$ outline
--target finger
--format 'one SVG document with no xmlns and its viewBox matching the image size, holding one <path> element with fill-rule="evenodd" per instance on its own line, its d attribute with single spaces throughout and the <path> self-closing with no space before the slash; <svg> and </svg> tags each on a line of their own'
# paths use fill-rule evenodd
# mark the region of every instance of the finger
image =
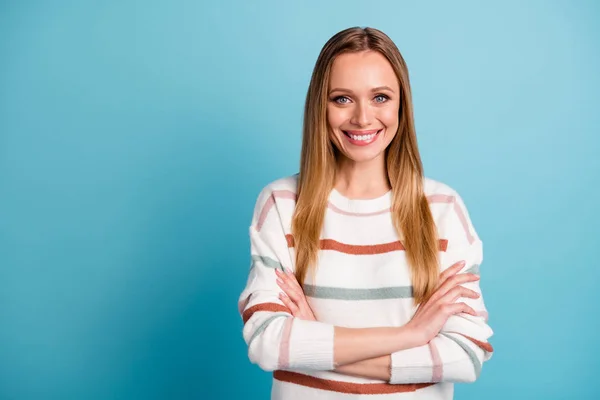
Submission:
<svg viewBox="0 0 600 400">
<path fill-rule="evenodd" d="M 431 301 L 434 302 L 439 302 L 451 291 L 456 287 L 462 286 L 462 284 L 478 280 L 479 278 L 478 276 L 471 274 L 459 274 L 453 276 L 446 280 L 446 281 L 443 285 L 439 287 L 433 295 Z"/>
<path fill-rule="evenodd" d="M 276 281 L 279 287 L 280 287 L 289 297 L 291 293 L 292 295 L 292 291 L 288 284 L 282 279 L 281 278 L 277 278 Z"/>
<path fill-rule="evenodd" d="M 464 283 L 471 282 L 479 280 L 479 276 L 471 273 L 462 273 L 460 274 L 456 274 L 450 277 L 438 288 L 434 294 L 435 298 L 438 299 L 446 294 L 450 290 L 455 287 Z"/>
<path fill-rule="evenodd" d="M 474 316 L 478 316 L 474 309 L 469 306 L 466 303 L 462 302 L 458 302 L 460 303 L 456 303 L 447 305 L 446 309 L 449 313 L 453 315 L 462 313 L 466 313 Z"/>
<path fill-rule="evenodd" d="M 463 303 L 462 312 L 469 314 L 473 316 L 477 316 L 477 312 L 471 307 L 464 303 Z"/>
<path fill-rule="evenodd" d="M 289 284 L 296 288 L 301 292 L 303 292 L 302 288 L 299 283 L 295 276 L 291 270 L 286 268 L 285 271 L 285 273 L 289 281 Z"/>
<path fill-rule="evenodd" d="M 292 300 L 292 299 L 285 295 L 285 293 L 280 293 L 280 298 L 288 308 L 292 311 L 292 315 L 301 319 L 314 319 L 314 315 L 310 307 L 306 304 L 298 304 Z"/>
<path fill-rule="evenodd" d="M 466 264 L 464 260 L 456 263 L 451 266 L 442 272 L 440 275 L 439 281 L 442 283 L 448 278 L 453 275 L 454 275 L 460 271 Z"/>
<path fill-rule="evenodd" d="M 280 300 L 284 303 L 285 306 L 289 308 L 293 315 L 297 317 L 300 313 L 300 310 L 298 306 L 284 293 L 280 293 L 279 296 Z"/>
<path fill-rule="evenodd" d="M 276 269 L 276 273 L 279 278 L 283 281 L 291 288 L 296 288 L 296 287 L 301 291 L 300 285 L 298 283 L 294 275 L 289 273 L 287 269 L 285 271 L 281 271 Z"/>
<path fill-rule="evenodd" d="M 281 274 L 284 280 L 291 290 L 293 290 L 296 297 L 298 301 L 305 298 L 305 296 L 304 292 L 302 288 L 298 282 L 294 274 L 288 269 L 286 269 L 284 273 L 283 271 Z"/>
<path fill-rule="evenodd" d="M 277 283 L 284 292 L 294 301 L 298 304 L 302 301 L 304 296 L 302 292 L 299 293 L 296 289 L 290 286 L 287 282 L 280 278 L 277 278 Z"/>
<path fill-rule="evenodd" d="M 477 292 L 459 285 L 453 288 L 447 292 L 444 296 L 439 299 L 439 302 L 444 303 L 442 304 L 449 303 L 454 303 L 459 298 L 463 297 L 475 299 L 479 298 L 480 294 Z"/>
<path fill-rule="evenodd" d="M 299 304 L 299 308 L 301 309 L 303 313 L 306 313 L 306 315 L 310 315 L 314 314 L 312 310 L 312 309 L 308 303 L 305 298 L 304 298 L 302 302 Z"/>
</svg>

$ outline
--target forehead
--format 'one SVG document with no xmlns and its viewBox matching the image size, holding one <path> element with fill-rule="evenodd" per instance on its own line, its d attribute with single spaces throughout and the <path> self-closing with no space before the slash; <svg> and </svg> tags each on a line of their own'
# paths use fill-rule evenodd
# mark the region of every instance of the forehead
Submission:
<svg viewBox="0 0 600 400">
<path fill-rule="evenodd" d="M 388 86 L 398 92 L 399 86 L 398 80 L 390 62 L 381 53 L 374 51 L 366 51 L 357 53 L 345 53 L 337 56 L 333 63 L 330 74 L 329 85 L 329 89 L 338 88 L 344 88 L 359 91 L 362 89 L 368 90 L 371 88 L 381 86 Z"/>
</svg>

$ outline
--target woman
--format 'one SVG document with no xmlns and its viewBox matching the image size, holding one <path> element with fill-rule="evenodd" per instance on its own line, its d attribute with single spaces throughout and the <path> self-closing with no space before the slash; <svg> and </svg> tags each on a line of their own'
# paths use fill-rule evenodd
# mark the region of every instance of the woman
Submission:
<svg viewBox="0 0 600 400">
<path fill-rule="evenodd" d="M 300 174 L 278 180 L 266 186 L 258 197 L 250 230 L 252 263 L 247 284 L 239 300 L 244 323 L 243 333 L 252 362 L 273 373 L 272 399 L 352 399 L 368 393 L 372 398 L 452 399 L 454 382 L 473 382 L 480 374 L 482 363 L 490 358 L 493 350 L 487 339 L 492 335 L 478 281 L 478 268 L 482 258 L 482 246 L 459 195 L 447 185 L 424 177 L 416 139 L 407 67 L 397 47 L 383 32 L 370 28 L 351 28 L 334 35 L 325 45 L 318 58 L 309 87 L 305 108 Z"/>
</svg>

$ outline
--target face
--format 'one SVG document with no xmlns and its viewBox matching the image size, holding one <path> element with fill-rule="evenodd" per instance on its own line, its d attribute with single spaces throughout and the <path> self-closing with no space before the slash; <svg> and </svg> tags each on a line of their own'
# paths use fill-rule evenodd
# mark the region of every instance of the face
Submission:
<svg viewBox="0 0 600 400">
<path fill-rule="evenodd" d="M 361 163 L 384 158 L 385 150 L 397 132 L 399 120 L 399 108 L 400 92 L 398 80 L 391 65 L 383 55 L 374 51 L 340 54 L 334 61 L 330 75 L 327 111 L 330 138 L 346 160 Z"/>
</svg>

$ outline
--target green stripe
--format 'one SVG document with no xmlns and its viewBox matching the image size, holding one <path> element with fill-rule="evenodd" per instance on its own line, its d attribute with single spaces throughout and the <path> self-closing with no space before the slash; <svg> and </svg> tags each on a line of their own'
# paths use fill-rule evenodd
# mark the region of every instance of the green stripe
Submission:
<svg viewBox="0 0 600 400">
<path fill-rule="evenodd" d="M 391 299 L 395 299 L 412 298 L 412 286 L 386 287 L 382 288 L 362 289 L 357 289 L 333 287 L 306 285 L 304 284 L 305 294 L 310 297 L 324 299 L 353 300 L 368 300 Z"/>
<path fill-rule="evenodd" d="M 479 359 L 472 349 L 461 341 L 445 333 L 440 332 L 440 334 L 450 339 L 458 344 L 469 356 L 474 366 L 476 377 L 478 378 L 480 375 L 482 367 L 481 363 Z"/>
<path fill-rule="evenodd" d="M 470 273 L 478 275 L 480 274 L 479 267 L 481 267 L 477 264 L 475 264 L 468 269 L 463 272 L 466 273 Z"/>
<path fill-rule="evenodd" d="M 252 263 L 250 269 L 251 271 L 256 265 L 256 263 L 261 263 L 266 267 L 275 269 L 279 269 L 283 271 L 283 267 L 282 264 L 275 260 L 269 257 L 256 255 L 252 255 L 251 260 L 252 258 Z"/>
<path fill-rule="evenodd" d="M 272 321 L 278 318 L 284 317 L 288 317 L 290 315 L 286 313 L 279 313 L 277 314 L 272 316 L 267 319 L 255 330 L 248 343 L 248 347 L 251 345 L 255 338 L 263 332 Z"/>
</svg>

